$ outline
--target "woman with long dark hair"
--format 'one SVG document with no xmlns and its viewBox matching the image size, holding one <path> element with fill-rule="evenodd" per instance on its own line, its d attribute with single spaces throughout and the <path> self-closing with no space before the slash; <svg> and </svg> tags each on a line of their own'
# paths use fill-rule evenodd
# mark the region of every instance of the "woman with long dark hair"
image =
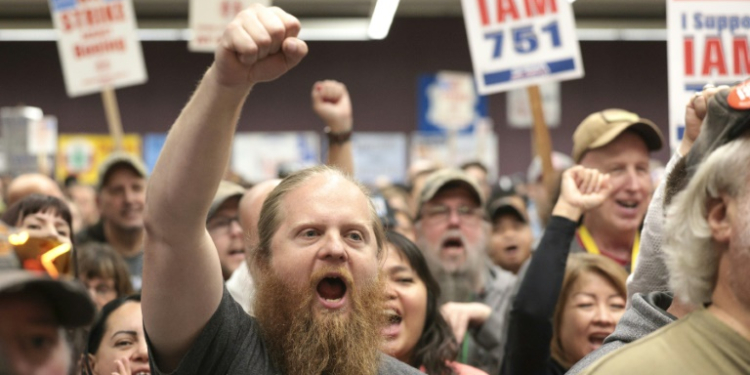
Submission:
<svg viewBox="0 0 750 375">
<path fill-rule="evenodd" d="M 87 375 L 114 375 L 150 374 L 148 351 L 142 322 L 143 318 L 139 294 L 131 296 L 117 299 L 110 302 L 103 307 L 89 334 L 86 351 L 84 368 Z"/>
<path fill-rule="evenodd" d="M 383 331 L 385 339 L 381 347 L 382 351 L 422 371 L 432 375 L 479 375 L 485 373 L 475 368 L 454 362 L 458 351 L 458 345 L 450 327 L 441 315 L 438 304 L 440 293 L 439 285 L 430 272 L 426 260 L 415 244 L 399 233 L 388 231 L 386 235 L 388 240 L 387 249 L 388 253 L 383 268 L 387 283 L 387 297 L 385 310 L 388 315 L 388 324 Z"/>
</svg>

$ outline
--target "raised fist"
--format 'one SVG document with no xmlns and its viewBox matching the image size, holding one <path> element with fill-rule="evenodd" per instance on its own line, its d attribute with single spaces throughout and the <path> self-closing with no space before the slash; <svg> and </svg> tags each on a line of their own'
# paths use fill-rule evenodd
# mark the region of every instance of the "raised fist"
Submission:
<svg viewBox="0 0 750 375">
<path fill-rule="evenodd" d="M 276 7 L 268 8 L 258 4 L 254 4 L 249 8 L 239 13 L 224 31 L 216 51 L 214 65 L 219 83 L 226 86 L 243 88 L 250 87 L 256 83 L 274 80 L 282 75 L 298 64 L 308 52 L 308 47 L 303 41 L 297 38 L 300 28 L 300 23 L 296 18 Z"/>
<path fill-rule="evenodd" d="M 344 84 L 333 80 L 318 81 L 314 84 L 311 95 L 313 111 L 330 127 L 332 132 L 342 132 L 350 130 L 352 125 L 352 107 L 348 92 Z"/>
<path fill-rule="evenodd" d="M 560 199 L 569 205 L 585 212 L 602 204 L 613 188 L 609 182 L 609 175 L 594 169 L 585 168 L 579 165 L 571 168 L 563 172 Z"/>
</svg>

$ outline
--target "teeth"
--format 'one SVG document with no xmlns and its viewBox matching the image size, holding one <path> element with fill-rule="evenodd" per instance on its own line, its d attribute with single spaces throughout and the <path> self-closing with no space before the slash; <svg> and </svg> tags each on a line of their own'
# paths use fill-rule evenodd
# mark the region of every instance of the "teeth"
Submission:
<svg viewBox="0 0 750 375">
<path fill-rule="evenodd" d="M 324 299 L 327 301 L 332 302 L 336 302 L 341 300 L 341 298 L 336 298 L 338 299 Z"/>
</svg>

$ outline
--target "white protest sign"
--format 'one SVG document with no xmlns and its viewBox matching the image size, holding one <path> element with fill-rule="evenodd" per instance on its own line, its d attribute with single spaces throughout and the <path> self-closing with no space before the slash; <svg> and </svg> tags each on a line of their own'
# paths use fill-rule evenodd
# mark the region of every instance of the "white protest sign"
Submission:
<svg viewBox="0 0 750 375">
<path fill-rule="evenodd" d="M 30 154 L 39 155 L 52 155 L 56 153 L 57 147 L 57 118 L 54 116 L 45 116 L 40 120 L 30 122 L 27 131 L 27 149 Z"/>
<path fill-rule="evenodd" d="M 691 95 L 702 90 L 703 86 L 709 83 L 716 85 L 733 83 L 744 80 L 750 75 L 750 49 L 748 45 L 748 37 L 750 33 L 750 0 L 699 1 L 695 0 L 668 0 L 667 16 L 668 36 L 669 103 L 670 109 L 670 145 L 674 150 L 682 138 L 684 127 L 685 106 Z"/>
<path fill-rule="evenodd" d="M 523 128 L 528 129 L 532 128 L 533 120 L 532 108 L 528 92 L 523 89 L 517 89 L 506 92 L 506 101 L 508 125 L 513 128 Z M 561 111 L 560 82 L 548 82 L 543 84 L 539 85 L 541 96 L 543 112 L 546 125 L 550 128 L 557 128 L 560 123 Z"/>
<path fill-rule="evenodd" d="M 101 91 L 105 87 L 116 88 L 145 83 L 147 78 L 140 42 L 136 34 L 137 26 L 131 0 L 49 0 L 54 25 L 58 32 L 58 47 L 68 96 L 73 97 Z"/>
<path fill-rule="evenodd" d="M 232 152 L 231 168 L 245 180 L 253 183 L 257 183 L 273 178 L 277 178 L 281 167 L 290 166 L 301 168 L 320 164 L 320 137 L 318 132 L 238 132 L 234 138 Z"/>
<path fill-rule="evenodd" d="M 498 161 L 498 139 L 496 134 L 482 124 L 476 133 L 470 134 L 455 133 L 451 135 L 432 132 L 414 132 L 411 137 L 410 158 L 412 162 L 416 160 L 430 160 L 444 166 L 457 167 L 466 162 L 479 161 L 487 167 L 489 172 L 488 178 L 493 181 L 497 178 L 499 166 Z"/>
<path fill-rule="evenodd" d="M 583 71 L 572 8 L 567 0 L 462 0 L 464 17 L 471 54 L 475 78 L 479 93 L 484 95 L 551 81 L 567 80 L 583 77 Z"/>
<path fill-rule="evenodd" d="M 200 52 L 214 52 L 220 38 L 226 26 L 235 16 L 239 12 L 254 3 L 258 3 L 267 6 L 271 4 L 271 0 L 191 0 L 189 6 L 189 27 L 191 31 L 191 37 L 188 45 L 189 51 Z"/>
<path fill-rule="evenodd" d="M 406 179 L 408 142 L 406 134 L 393 132 L 355 132 L 352 136 L 352 147 L 354 163 L 355 176 L 357 180 L 365 184 L 374 185 L 383 180 L 402 184 Z"/>
</svg>

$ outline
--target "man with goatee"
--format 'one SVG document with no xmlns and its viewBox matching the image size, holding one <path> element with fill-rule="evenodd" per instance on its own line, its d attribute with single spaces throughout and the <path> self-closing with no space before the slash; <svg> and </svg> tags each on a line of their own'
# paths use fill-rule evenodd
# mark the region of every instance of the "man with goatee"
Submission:
<svg viewBox="0 0 750 375">
<path fill-rule="evenodd" d="M 147 233 L 142 300 L 145 324 L 154 374 L 417 374 L 416 370 L 378 352 L 382 323 L 383 283 L 379 275 L 384 236 L 373 206 L 361 186 L 337 170 L 325 167 L 304 170 L 285 178 L 266 200 L 261 211 L 258 247 L 249 252 L 252 275 L 257 287 L 254 308 L 257 319 L 246 314 L 224 288 L 218 255 L 205 228 L 205 218 L 229 157 L 232 138 L 243 103 L 256 83 L 274 80 L 298 64 L 307 53 L 307 45 L 297 38 L 300 26 L 298 20 L 279 9 L 256 5 L 238 15 L 228 26 L 217 49 L 214 62 L 172 128 L 149 183 L 145 223 Z"/>
</svg>

